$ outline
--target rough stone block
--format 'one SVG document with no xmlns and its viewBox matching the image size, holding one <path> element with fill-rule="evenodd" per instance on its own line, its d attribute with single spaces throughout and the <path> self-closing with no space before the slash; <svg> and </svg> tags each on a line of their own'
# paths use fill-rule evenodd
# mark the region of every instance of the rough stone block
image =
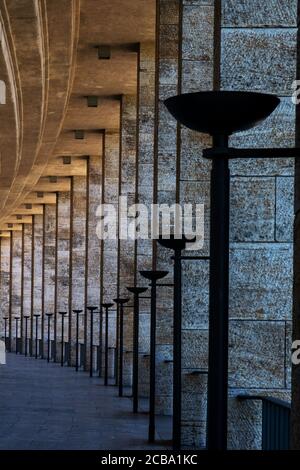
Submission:
<svg viewBox="0 0 300 470">
<path fill-rule="evenodd" d="M 290 96 L 291 94 L 291 85 L 296 76 L 296 29 L 223 29 L 222 34 L 222 53 L 221 76 L 221 88 L 228 90 L 247 90 L 273 93 Z"/>
<path fill-rule="evenodd" d="M 297 0 L 266 0 L 238 0 L 224 0 L 222 3 L 222 25 L 225 27 L 280 27 L 297 27 Z"/>
<path fill-rule="evenodd" d="M 276 180 L 276 240 L 282 242 L 293 242 L 293 233 L 294 211 L 294 177 L 277 177 Z"/>
<path fill-rule="evenodd" d="M 285 322 L 263 321 L 245 321 L 231 320 L 229 330 L 229 386 L 237 388 L 285 388 Z"/>
<path fill-rule="evenodd" d="M 231 267 L 230 278 L 230 303 L 229 301 L 230 314 L 232 318 L 251 319 L 280 319 L 278 320 L 290 319 L 292 314 L 292 249 L 291 245 L 285 244 L 249 244 L 233 244 L 231 250 L 230 263 Z"/>
<path fill-rule="evenodd" d="M 187 330 L 194 329 L 206 329 L 208 324 L 208 279 L 209 267 L 207 261 L 195 260 L 187 260 L 182 262 L 182 280 L 183 284 L 182 293 L 183 291 L 182 300 L 182 328 Z"/>
<path fill-rule="evenodd" d="M 231 185 L 230 192 L 231 196 L 230 205 L 231 210 L 230 215 L 230 239 L 235 242 L 240 241 L 244 242 L 249 241 L 274 241 L 275 233 L 274 234 L 275 218 L 275 178 L 261 178 L 235 177 L 231 179 Z"/>
</svg>

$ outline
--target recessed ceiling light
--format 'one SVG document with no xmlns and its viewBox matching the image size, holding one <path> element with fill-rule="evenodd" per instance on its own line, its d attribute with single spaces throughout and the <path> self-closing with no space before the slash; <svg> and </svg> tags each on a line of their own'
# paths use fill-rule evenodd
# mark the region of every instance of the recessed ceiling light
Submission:
<svg viewBox="0 0 300 470">
<path fill-rule="evenodd" d="M 71 164 L 71 156 L 63 156 L 63 164 Z"/>
<path fill-rule="evenodd" d="M 84 139 L 84 131 L 82 130 L 76 130 L 74 131 L 75 137 L 75 139 L 82 139 L 80 140 Z"/>
<path fill-rule="evenodd" d="M 87 106 L 90 107 L 98 107 L 98 97 L 96 96 L 87 96 Z"/>
<path fill-rule="evenodd" d="M 109 60 L 111 57 L 111 47 L 108 45 L 99 45 L 98 47 L 97 45 L 98 51 L 98 59 L 101 60 Z"/>
</svg>

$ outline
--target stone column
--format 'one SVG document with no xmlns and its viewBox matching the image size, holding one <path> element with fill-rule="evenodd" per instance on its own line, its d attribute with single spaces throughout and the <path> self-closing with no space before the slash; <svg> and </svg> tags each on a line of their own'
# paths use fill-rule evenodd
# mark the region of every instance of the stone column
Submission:
<svg viewBox="0 0 300 470">
<path fill-rule="evenodd" d="M 113 204 L 117 215 L 118 213 L 119 175 L 120 143 L 120 134 L 116 132 L 110 132 L 106 131 L 104 136 L 103 147 L 102 176 L 102 197 L 101 202 L 104 204 Z M 112 302 L 112 299 L 118 296 L 118 225 L 116 228 L 116 239 L 111 240 L 107 239 L 103 240 L 101 244 L 101 294 L 102 302 Z M 113 307 L 110 315 L 109 338 L 109 343 L 112 347 L 116 347 L 116 315 L 113 315 Z"/>
<path fill-rule="evenodd" d="M 35 319 L 33 315 L 37 314 L 42 315 L 42 289 L 43 267 L 43 215 L 34 215 L 33 234 L 32 238 L 33 246 L 33 261 L 32 286 L 32 320 L 31 337 L 35 342 Z M 41 328 L 42 322 L 40 316 L 38 319 L 38 338 L 41 339 Z"/>
<path fill-rule="evenodd" d="M 57 194 L 56 217 L 56 278 L 54 318 L 53 322 L 54 326 L 54 339 L 56 346 L 56 356 L 59 361 L 59 342 L 61 339 L 61 324 L 59 311 L 65 311 L 69 312 L 69 317 L 72 315 L 70 301 L 70 293 L 72 286 L 71 268 L 70 259 L 71 255 L 70 242 L 71 238 L 70 234 L 71 214 L 71 197 L 70 193 L 64 192 L 60 192 Z M 71 324 L 69 320 L 69 328 Z"/>
<path fill-rule="evenodd" d="M 101 242 L 96 233 L 97 219 L 96 215 L 97 209 L 101 201 L 102 173 L 102 164 L 100 156 L 101 155 L 89 157 L 87 168 L 88 188 L 88 233 L 87 256 L 87 305 L 96 306 L 100 308 L 100 273 L 101 261 L 100 256 L 101 246 Z M 95 346 L 99 345 L 99 341 L 100 313 L 94 313 L 93 334 L 93 343 Z M 86 336 L 88 345 L 86 359 L 86 367 L 89 368 L 90 358 L 90 350 L 89 346 L 90 342 L 90 317 L 87 320 L 87 329 Z M 94 364 L 96 369 L 96 363 L 94 359 Z"/>
<path fill-rule="evenodd" d="M 56 249 L 56 205 L 52 204 L 46 204 L 44 207 L 44 246 L 43 269 L 43 319 L 44 317 L 43 326 L 43 340 L 44 354 L 47 354 L 47 320 L 46 313 L 54 313 L 55 299 L 55 281 Z"/>
<path fill-rule="evenodd" d="M 0 247 L 1 251 L 1 271 L 0 294 L 1 322 L 2 328 L 4 333 L 4 322 L 3 317 L 9 317 L 10 309 L 9 311 L 10 297 L 10 247 L 11 243 L 10 241 L 10 237 L 1 237 L 1 243 Z M 7 334 L 8 336 L 9 323 L 7 321 Z"/>
<path fill-rule="evenodd" d="M 238 403 L 235 397 L 240 393 L 261 394 L 290 400 L 290 378 L 291 368 L 289 352 L 291 348 L 292 290 L 293 269 L 292 262 L 293 240 L 292 235 L 293 215 L 294 161 L 284 159 L 268 160 L 260 159 L 246 161 L 237 160 L 231 162 L 231 219 L 230 296 L 229 385 L 230 389 L 229 448 L 261 448 L 261 404 L 257 402 Z M 222 89 L 245 90 L 274 93 L 280 96 L 281 102 L 275 112 L 262 124 L 244 133 L 240 133 L 230 139 L 230 146 L 289 147 L 294 146 L 295 134 L 295 108 L 291 99 L 291 85 L 296 76 L 296 28 L 297 2 L 291 1 L 288 5 L 281 2 L 243 2 L 243 6 L 224 0 L 222 11 L 222 41 L 220 83 Z"/>
<path fill-rule="evenodd" d="M 14 318 L 16 316 L 21 318 L 21 295 L 22 273 L 22 231 L 12 231 L 11 237 L 12 245 L 12 263 L 11 280 L 12 278 L 11 287 L 11 305 L 12 327 L 13 336 L 14 338 L 16 333 L 15 326 L 16 322 Z M 12 347 L 15 352 L 16 349 L 16 338 L 14 339 Z M 20 320 L 18 327 L 20 336 Z"/>
<path fill-rule="evenodd" d="M 22 285 L 23 283 L 22 308 L 22 320 L 23 342 L 23 351 L 24 353 L 25 341 L 24 343 L 25 333 L 25 323 L 24 316 L 30 316 L 31 314 L 32 293 L 31 286 L 32 260 L 32 224 L 24 224 L 23 227 L 23 278 Z M 31 319 L 27 319 L 28 329 L 28 337 L 30 337 L 30 329 Z"/>
<path fill-rule="evenodd" d="M 126 213 L 120 215 L 119 245 L 118 274 L 119 293 L 120 297 L 131 297 L 125 286 L 134 286 L 136 282 L 136 243 L 133 237 L 129 238 L 128 233 L 130 231 L 129 224 L 134 222 L 135 211 L 127 218 L 127 211 L 131 206 L 137 202 L 137 190 L 136 186 L 137 182 L 137 94 L 133 95 L 123 95 L 121 109 L 121 137 L 120 170 L 119 195 L 122 199 L 122 206 L 126 211 Z M 124 355 L 123 382 L 125 386 L 130 386 L 132 379 L 132 369 L 133 327 L 133 311 L 129 306 L 132 302 L 124 307 Z"/>
<path fill-rule="evenodd" d="M 207 370 L 208 336 L 208 289 L 209 263 L 200 259 L 182 261 L 182 277 L 183 281 L 182 292 L 182 446 L 204 447 L 206 443 L 206 413 L 207 373 L 199 373 Z M 214 86 L 214 73 L 219 64 L 214 63 L 215 56 L 214 41 L 215 9 L 218 2 L 184 1 L 182 6 L 181 17 L 181 48 L 179 68 L 180 76 L 180 88 L 182 93 L 212 90 Z M 199 248 L 192 251 L 186 251 L 184 255 L 200 256 L 209 255 L 209 210 L 210 190 L 209 186 L 210 172 L 210 164 L 201 157 L 202 149 L 211 145 L 211 141 L 208 137 L 179 126 L 177 142 L 179 175 L 177 185 L 178 196 L 182 207 L 187 203 L 193 204 L 193 215 L 191 219 L 195 220 L 195 204 L 203 204 L 205 221 L 204 240 L 199 240 Z"/>
<path fill-rule="evenodd" d="M 140 43 L 139 62 L 138 99 L 138 148 L 137 171 L 137 202 L 145 205 L 149 211 L 153 202 L 154 146 L 153 136 L 154 132 L 155 87 L 155 43 Z M 139 346 L 139 368 L 140 372 L 139 377 L 139 392 L 141 396 L 148 396 L 149 392 L 149 356 L 145 353 L 149 353 L 150 321 L 150 299 L 140 299 Z M 150 233 L 148 239 L 138 239 L 136 245 L 136 250 L 137 266 L 136 271 L 137 285 L 144 285 L 148 286 L 144 278 L 140 277 L 139 270 L 152 270 L 152 258 L 153 244 Z M 146 292 L 144 296 L 149 296 L 150 292 Z"/>
<path fill-rule="evenodd" d="M 71 264 L 70 295 L 70 299 L 71 310 L 76 309 L 83 309 L 86 313 L 87 300 L 87 280 L 86 276 L 87 270 L 87 226 L 88 188 L 86 176 L 72 176 L 71 203 L 71 213 L 72 215 L 70 236 Z M 75 343 L 76 327 L 74 315 L 70 313 L 69 322 L 69 333 L 67 328 L 65 339 L 69 335 L 69 340 L 71 351 L 71 363 L 75 364 Z M 86 314 L 84 324 L 79 333 L 79 341 L 87 347 L 87 314 Z"/>
</svg>

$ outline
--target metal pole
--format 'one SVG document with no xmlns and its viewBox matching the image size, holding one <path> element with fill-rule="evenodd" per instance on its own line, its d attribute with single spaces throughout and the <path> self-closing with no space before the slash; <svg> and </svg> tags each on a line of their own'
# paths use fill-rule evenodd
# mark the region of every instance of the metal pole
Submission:
<svg viewBox="0 0 300 470">
<path fill-rule="evenodd" d="M 182 372 L 181 367 L 181 349 L 182 309 L 181 259 L 180 260 L 181 250 L 174 250 L 174 312 L 173 335 L 173 414 L 173 450 L 180 450 L 181 446 L 181 392 L 182 388 L 181 377 Z"/>
<path fill-rule="evenodd" d="M 133 332 L 133 393 L 133 413 L 138 413 L 138 387 L 139 365 L 139 294 L 137 291 L 134 295 L 134 309 Z"/>
<path fill-rule="evenodd" d="M 118 385 L 119 371 L 119 304 L 117 304 L 116 315 L 116 339 L 115 358 L 115 385 Z"/>
<path fill-rule="evenodd" d="M 49 364 L 50 360 L 50 326 L 51 316 L 54 314 L 49 313 L 45 315 L 48 317 L 48 330 L 47 335 L 48 333 L 47 342 L 47 361 Z"/>
<path fill-rule="evenodd" d="M 113 301 L 117 304 L 117 312 L 119 312 L 119 318 L 118 322 L 119 328 L 117 329 L 119 333 L 118 332 L 119 343 L 117 353 L 118 351 L 117 358 L 117 362 L 119 362 L 118 369 L 118 379 L 119 393 L 119 397 L 123 397 L 123 359 L 124 327 L 124 304 L 130 300 L 127 298 L 117 298 Z"/>
<path fill-rule="evenodd" d="M 79 369 L 79 314 L 84 311 L 82 310 L 73 310 L 73 311 L 76 315 L 76 354 L 75 369 L 77 373 Z"/>
<path fill-rule="evenodd" d="M 156 292 L 157 288 L 156 284 L 158 279 L 165 277 L 169 273 L 166 271 L 140 271 L 140 274 L 147 279 L 151 281 L 150 285 L 151 287 L 151 296 L 150 319 L 150 386 L 149 409 L 149 424 L 148 439 L 149 443 L 153 443 L 155 440 L 155 406 L 156 364 Z"/>
<path fill-rule="evenodd" d="M 93 325 L 94 315 L 93 317 L 94 311 L 98 308 L 93 306 L 91 306 L 86 308 L 90 311 L 90 371 L 89 373 L 90 377 L 93 377 Z"/>
<path fill-rule="evenodd" d="M 18 354 L 18 325 L 19 317 L 15 317 L 16 325 L 15 335 L 16 337 L 16 344 L 15 353 Z"/>
<path fill-rule="evenodd" d="M 105 351 L 104 370 L 104 385 L 108 386 L 108 309 L 113 306 L 113 303 L 102 303 L 102 306 L 105 310 Z"/>
<path fill-rule="evenodd" d="M 106 304 L 105 309 L 105 360 L 104 379 L 104 385 L 108 386 L 108 307 Z"/>
<path fill-rule="evenodd" d="M 139 366 L 139 298 L 140 294 L 147 291 L 147 287 L 127 287 L 127 290 L 132 293 L 133 293 L 134 297 L 133 308 L 134 306 L 133 319 L 133 380 L 132 385 L 133 407 L 133 413 L 138 413 L 138 388 Z"/>
<path fill-rule="evenodd" d="M 99 314 L 99 352 L 98 356 L 99 370 L 99 377 L 103 376 L 102 375 L 102 348 L 103 324 L 103 315 L 102 308 L 100 305 Z"/>
<path fill-rule="evenodd" d="M 5 327 L 5 350 L 7 346 L 7 323 L 8 317 L 4 317 Z"/>
<path fill-rule="evenodd" d="M 38 357 L 38 319 L 40 316 L 39 314 L 35 314 L 34 316 L 36 321 L 35 328 L 35 359 L 39 358 Z"/>
<path fill-rule="evenodd" d="M 120 311 L 119 320 L 120 324 L 119 341 L 119 397 L 123 397 L 123 353 L 124 333 L 124 312 L 123 303 L 121 303 L 120 306 Z"/>
<path fill-rule="evenodd" d="M 228 389 L 228 303 L 229 281 L 229 197 L 230 175 L 227 157 L 220 154 L 212 160 L 211 181 L 211 206 L 210 229 L 210 282 L 209 305 L 209 363 L 208 386 L 207 449 L 222 450 L 227 449 L 227 411 Z M 213 140 L 214 146 L 220 148 L 228 148 L 228 137 L 216 136 Z"/>
<path fill-rule="evenodd" d="M 27 346 L 28 340 L 28 320 L 29 316 L 24 316 L 25 320 L 25 357 L 27 357 L 28 351 L 28 344 Z"/>
<path fill-rule="evenodd" d="M 64 365 L 64 323 L 65 315 L 68 313 L 66 312 L 59 312 L 62 318 L 62 322 L 61 327 L 62 327 L 61 332 L 61 367 L 65 366 Z"/>
</svg>

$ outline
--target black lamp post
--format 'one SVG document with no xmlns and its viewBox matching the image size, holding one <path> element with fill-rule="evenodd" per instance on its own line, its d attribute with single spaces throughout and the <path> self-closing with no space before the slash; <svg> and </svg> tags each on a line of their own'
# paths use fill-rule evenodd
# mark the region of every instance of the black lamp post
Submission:
<svg viewBox="0 0 300 470">
<path fill-rule="evenodd" d="M 47 361 L 49 364 L 50 360 L 50 328 L 51 318 L 53 315 L 53 313 L 46 313 L 47 319 Z"/>
<path fill-rule="evenodd" d="M 4 333 L 5 337 L 5 347 L 7 347 L 7 325 L 8 317 L 6 317 L 2 318 L 4 319 L 4 325 L 5 331 Z"/>
<path fill-rule="evenodd" d="M 102 375 L 102 355 L 103 337 L 103 315 L 102 306 L 100 306 L 99 313 L 99 340 L 98 359 L 99 369 L 98 374 L 100 378 Z"/>
<path fill-rule="evenodd" d="M 18 326 L 20 318 L 21 317 L 15 316 L 14 318 L 16 323 L 15 328 L 16 328 L 15 330 L 16 342 L 15 353 L 18 354 Z"/>
<path fill-rule="evenodd" d="M 94 311 L 97 310 L 98 307 L 92 306 L 88 306 L 87 309 L 88 310 L 90 311 L 90 374 L 89 372 L 90 377 L 93 377 L 93 327 L 94 315 Z"/>
<path fill-rule="evenodd" d="M 28 320 L 30 317 L 31 316 L 27 315 L 23 317 L 25 320 L 25 357 L 27 357 L 28 351 Z"/>
<path fill-rule="evenodd" d="M 213 137 L 213 148 L 203 150 L 203 156 L 212 160 L 211 181 L 210 256 L 209 330 L 209 359 L 208 392 L 207 449 L 225 450 L 227 446 L 227 413 L 228 379 L 228 302 L 229 280 L 229 191 L 230 181 L 229 158 L 271 158 L 296 157 L 299 150 L 294 148 L 266 149 L 236 149 L 228 147 L 228 139 L 231 134 L 252 128 L 269 116 L 279 104 L 279 98 L 273 95 L 260 93 L 223 91 L 182 94 L 169 98 L 164 102 L 170 112 L 180 123 L 193 130 L 209 134 Z"/>
<path fill-rule="evenodd" d="M 65 317 L 67 314 L 68 313 L 64 311 L 60 311 L 59 313 L 61 316 L 61 322 L 62 320 L 61 327 L 61 367 L 65 366 L 64 365 L 64 321 Z"/>
<path fill-rule="evenodd" d="M 113 306 L 115 304 L 111 303 L 102 303 L 101 305 L 105 310 L 105 343 L 104 350 L 105 348 L 104 354 L 105 352 L 104 363 L 104 385 L 108 386 L 108 312 L 109 308 Z"/>
<path fill-rule="evenodd" d="M 127 287 L 127 290 L 133 294 L 134 298 L 134 302 L 133 333 L 133 384 L 132 388 L 133 404 L 133 413 L 138 413 L 138 387 L 139 365 L 139 295 L 147 291 L 147 287 Z"/>
<path fill-rule="evenodd" d="M 40 314 L 34 314 L 35 320 L 35 359 L 39 358 L 38 357 L 38 320 L 40 316 Z"/>
<path fill-rule="evenodd" d="M 173 328 L 173 424 L 172 428 L 173 442 L 173 449 L 178 451 L 181 447 L 181 392 L 182 388 L 181 379 L 181 351 L 182 307 L 182 282 L 181 277 L 182 273 L 181 258 L 181 252 L 185 249 L 187 244 L 195 242 L 196 238 L 190 239 L 190 240 L 184 236 L 177 238 L 173 235 L 168 239 L 162 237 L 157 241 L 164 247 L 174 251 L 174 305 Z"/>
<path fill-rule="evenodd" d="M 117 305 L 119 309 L 119 345 L 118 350 L 119 354 L 118 381 L 119 393 L 119 397 L 123 397 L 123 355 L 124 325 L 124 304 L 128 302 L 130 300 L 127 298 L 116 298 L 112 300 L 117 304 Z"/>
<path fill-rule="evenodd" d="M 156 377 L 155 378 L 156 371 L 156 340 L 156 299 L 157 281 L 165 277 L 168 273 L 168 271 L 157 271 L 152 270 L 148 271 L 139 271 L 142 276 L 150 281 L 151 291 L 151 300 L 150 323 L 150 386 L 149 409 L 149 426 L 148 439 L 151 444 L 155 441 L 155 389 Z"/>
<path fill-rule="evenodd" d="M 83 310 L 74 309 L 73 311 L 76 315 L 76 352 L 75 369 L 77 373 L 79 369 L 79 317 Z"/>
</svg>

